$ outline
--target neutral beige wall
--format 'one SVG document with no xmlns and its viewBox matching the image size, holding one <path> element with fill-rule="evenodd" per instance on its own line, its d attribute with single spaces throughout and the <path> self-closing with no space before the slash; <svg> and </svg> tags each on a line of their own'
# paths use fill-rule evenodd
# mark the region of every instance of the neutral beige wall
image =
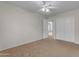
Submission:
<svg viewBox="0 0 79 59">
<path fill-rule="evenodd" d="M 45 19 L 43 21 L 43 38 L 48 38 L 48 21 L 49 20 Z"/>
<path fill-rule="evenodd" d="M 18 7 L 8 4 L 7 4 L 0 2 L 0 50 L 4 50 L 5 49 L 14 47 L 19 45 L 28 43 L 34 41 L 41 39 L 42 39 L 42 23 L 43 17 L 40 15 L 29 12 L 28 11 Z"/>
</svg>

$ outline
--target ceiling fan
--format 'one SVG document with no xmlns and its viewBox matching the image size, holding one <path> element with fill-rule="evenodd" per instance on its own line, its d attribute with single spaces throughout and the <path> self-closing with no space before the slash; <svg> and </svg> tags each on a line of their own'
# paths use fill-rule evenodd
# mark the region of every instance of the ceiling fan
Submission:
<svg viewBox="0 0 79 59">
<path fill-rule="evenodd" d="M 40 10 L 44 12 L 50 12 L 50 10 L 54 8 L 52 4 L 50 2 L 46 1 L 42 1 L 42 8 Z"/>
</svg>

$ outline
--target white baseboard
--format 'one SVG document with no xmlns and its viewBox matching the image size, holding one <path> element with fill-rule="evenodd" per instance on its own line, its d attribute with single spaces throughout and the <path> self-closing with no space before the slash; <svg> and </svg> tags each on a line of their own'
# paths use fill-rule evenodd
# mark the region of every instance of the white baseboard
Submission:
<svg viewBox="0 0 79 59">
<path fill-rule="evenodd" d="M 76 44 L 78 44 L 79 46 L 79 42 L 77 41 L 71 41 L 60 39 L 56 39 L 59 40 L 60 40 L 73 43 Z"/>
</svg>

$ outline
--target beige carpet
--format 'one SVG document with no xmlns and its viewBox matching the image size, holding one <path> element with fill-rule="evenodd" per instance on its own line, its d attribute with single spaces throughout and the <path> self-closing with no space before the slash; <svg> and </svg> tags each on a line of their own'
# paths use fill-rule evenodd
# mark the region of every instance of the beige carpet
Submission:
<svg viewBox="0 0 79 59">
<path fill-rule="evenodd" d="M 74 57 L 78 56 L 79 58 L 79 45 L 74 44 L 72 43 L 59 40 L 55 40 L 51 39 L 52 40 L 48 39 L 45 39 L 31 43 L 27 44 L 17 47 L 10 49 L 4 50 L 6 51 L 1 51 L 0 53 L 1 53 L 5 54 L 2 56 L 8 56 L 13 57 L 11 56 L 20 57 Z M 7 52 L 8 55 L 6 55 Z"/>
</svg>

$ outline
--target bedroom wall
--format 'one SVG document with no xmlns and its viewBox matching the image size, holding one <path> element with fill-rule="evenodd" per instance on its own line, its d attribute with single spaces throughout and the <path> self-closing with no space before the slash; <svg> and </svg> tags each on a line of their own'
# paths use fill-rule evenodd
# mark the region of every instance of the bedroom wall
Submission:
<svg viewBox="0 0 79 59">
<path fill-rule="evenodd" d="M 0 3 L 0 51 L 6 49 L 14 47 L 20 45 L 35 41 L 42 39 L 42 23 L 43 17 L 40 15 L 33 13 L 30 12 L 19 7 L 12 5 L 1 2 Z"/>
<path fill-rule="evenodd" d="M 75 44 L 79 44 L 79 9 L 75 10 L 73 10 L 66 12 L 53 16 L 52 17 L 51 19 L 55 21 L 56 23 L 56 28 L 55 26 L 56 29 L 56 33 L 55 31 L 56 35 L 56 39 L 67 41 L 77 43 Z"/>
</svg>

